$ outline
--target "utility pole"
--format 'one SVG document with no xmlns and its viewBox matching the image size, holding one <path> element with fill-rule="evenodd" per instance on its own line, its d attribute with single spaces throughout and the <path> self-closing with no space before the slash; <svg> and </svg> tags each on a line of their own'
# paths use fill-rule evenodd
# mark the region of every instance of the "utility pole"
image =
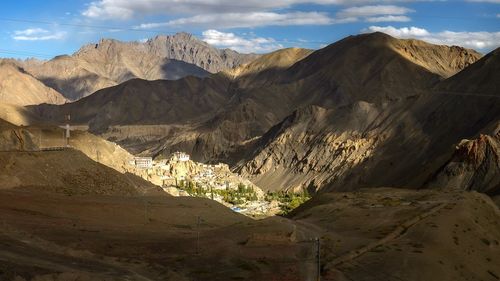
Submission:
<svg viewBox="0 0 500 281">
<path fill-rule="evenodd" d="M 320 243 L 320 237 L 316 238 L 317 258 L 317 281 L 321 281 L 321 260 Z"/>
<path fill-rule="evenodd" d="M 196 254 L 199 255 L 200 251 L 199 241 L 200 239 L 200 224 L 201 220 L 200 216 L 197 216 L 197 235 L 196 250 Z"/>
<path fill-rule="evenodd" d="M 70 118 L 71 118 L 69 114 L 67 115 L 66 116 L 66 124 L 65 129 L 66 127 L 65 136 L 65 146 L 68 147 L 69 147 L 70 131 Z"/>
<path fill-rule="evenodd" d="M 148 218 L 147 213 L 148 212 L 147 207 L 148 203 L 146 199 L 144 201 L 144 223 L 147 224 L 147 218 L 148 220 L 147 216 Z"/>
</svg>

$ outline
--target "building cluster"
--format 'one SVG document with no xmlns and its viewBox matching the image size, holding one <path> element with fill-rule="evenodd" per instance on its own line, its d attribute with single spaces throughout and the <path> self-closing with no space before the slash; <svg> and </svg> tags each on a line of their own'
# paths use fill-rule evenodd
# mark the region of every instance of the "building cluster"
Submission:
<svg viewBox="0 0 500 281">
<path fill-rule="evenodd" d="M 264 200 L 264 192 L 248 180 L 232 172 L 227 164 L 221 163 L 213 165 L 200 163 L 192 161 L 189 155 L 183 152 L 176 152 L 171 154 L 169 158 L 156 160 L 151 157 L 136 157 L 129 162 L 135 174 L 159 186 L 163 187 L 165 191 L 175 196 L 190 196 L 189 191 L 193 189 L 197 191 L 201 189 L 205 194 L 210 193 L 208 197 L 220 202 L 231 207 L 235 207 L 224 200 L 224 198 L 221 194 L 230 190 L 237 190 L 241 185 L 250 187 L 256 192 L 258 200 L 254 201 L 246 201 L 237 211 L 250 214 L 262 214 L 274 211 L 277 207 Z"/>
<path fill-rule="evenodd" d="M 190 160 L 190 156 L 183 152 L 173 152 L 169 158 L 158 160 L 153 160 L 152 157 L 136 157 L 128 163 L 135 169 L 137 173 L 145 179 L 163 187 L 177 187 L 191 182 L 197 186 L 206 189 L 226 189 L 237 188 L 238 184 L 245 182 L 245 184 L 252 184 L 248 181 L 243 179 L 238 175 L 231 172 L 228 165 L 221 163 L 213 165 L 198 163 Z"/>
</svg>

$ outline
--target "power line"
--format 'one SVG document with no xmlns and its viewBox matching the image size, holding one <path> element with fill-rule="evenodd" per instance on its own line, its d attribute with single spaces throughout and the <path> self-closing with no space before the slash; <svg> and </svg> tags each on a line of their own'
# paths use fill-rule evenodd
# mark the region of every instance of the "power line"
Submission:
<svg viewBox="0 0 500 281">
<path fill-rule="evenodd" d="M 65 26 L 74 27 L 96 29 L 110 31 L 123 31 L 140 32 L 152 34 L 156 34 L 173 35 L 177 33 L 182 32 L 181 30 L 155 30 L 139 28 L 124 27 L 103 25 L 76 24 L 74 23 L 52 22 L 48 21 L 28 20 L 24 19 L 0 18 L 0 21 L 14 22 L 31 23 L 53 25 Z M 269 43 L 289 43 L 312 44 L 326 44 L 332 42 L 324 41 L 318 41 L 286 39 L 273 39 L 273 42 Z M 203 33 L 194 32 L 190 32 L 190 34 L 198 36 L 203 36 Z"/>
<path fill-rule="evenodd" d="M 46 54 L 42 53 L 38 53 L 25 51 L 13 50 L 4 49 L 0 49 L 0 54 L 13 55 L 26 56 L 50 58 L 57 56 L 57 55 Z"/>
</svg>

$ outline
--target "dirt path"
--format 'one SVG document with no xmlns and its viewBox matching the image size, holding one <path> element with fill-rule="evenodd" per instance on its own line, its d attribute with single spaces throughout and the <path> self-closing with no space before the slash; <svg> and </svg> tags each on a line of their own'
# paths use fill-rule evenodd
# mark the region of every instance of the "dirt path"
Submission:
<svg viewBox="0 0 500 281">
<path fill-rule="evenodd" d="M 344 263 L 353 261 L 364 254 L 374 249 L 400 237 L 405 233 L 412 227 L 431 215 L 437 212 L 445 207 L 449 205 L 449 203 L 441 203 L 425 212 L 422 213 L 404 222 L 395 228 L 392 232 L 388 234 L 384 237 L 378 240 L 356 249 L 352 250 L 345 254 L 334 259 L 328 266 L 333 267 L 340 265 Z"/>
</svg>

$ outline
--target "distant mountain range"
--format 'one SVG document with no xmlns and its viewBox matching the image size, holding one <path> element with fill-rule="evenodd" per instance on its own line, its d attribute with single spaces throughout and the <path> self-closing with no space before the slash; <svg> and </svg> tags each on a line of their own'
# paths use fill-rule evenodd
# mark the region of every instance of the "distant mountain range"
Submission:
<svg viewBox="0 0 500 281">
<path fill-rule="evenodd" d="M 439 176 L 454 156 L 454 148 L 464 139 L 478 138 L 481 133 L 497 138 L 496 125 L 499 121 L 498 76 L 499 70 L 498 49 L 483 57 L 475 51 L 458 47 L 438 46 L 415 40 L 398 40 L 381 32 L 348 37 L 320 50 L 286 49 L 267 54 L 239 67 L 203 78 L 189 77 L 173 81 L 149 81 L 136 79 L 105 89 L 71 104 L 61 105 L 43 105 L 28 108 L 31 112 L 44 120 L 56 122 L 70 112 L 75 123 L 88 125 L 90 130 L 122 145 L 132 152 L 156 156 L 180 150 L 190 153 L 197 161 L 210 162 L 225 161 L 265 189 L 353 190 L 361 187 L 388 186 L 422 188 L 438 181 L 445 186 L 457 177 Z M 477 168 L 461 188 L 474 188 L 474 178 L 484 176 Z M 483 191 L 498 193 L 495 182 Z"/>
<path fill-rule="evenodd" d="M 72 56 L 59 56 L 47 61 L 30 60 L 22 61 L 10 60 L 24 71 L 40 81 L 47 87 L 59 93 L 71 102 L 91 94 L 101 89 L 119 84 L 134 78 L 149 80 L 156 80 L 160 79 L 175 80 L 188 76 L 205 77 L 213 73 L 232 68 L 255 59 L 259 55 L 251 54 L 241 54 L 228 49 L 218 49 L 206 43 L 187 33 L 179 33 L 172 36 L 158 36 L 145 42 L 121 42 L 116 40 L 104 39 L 97 43 L 84 46 Z M 44 92 L 35 91 L 31 93 L 41 96 L 41 102 L 56 103 L 50 99 L 43 99 Z"/>
</svg>

